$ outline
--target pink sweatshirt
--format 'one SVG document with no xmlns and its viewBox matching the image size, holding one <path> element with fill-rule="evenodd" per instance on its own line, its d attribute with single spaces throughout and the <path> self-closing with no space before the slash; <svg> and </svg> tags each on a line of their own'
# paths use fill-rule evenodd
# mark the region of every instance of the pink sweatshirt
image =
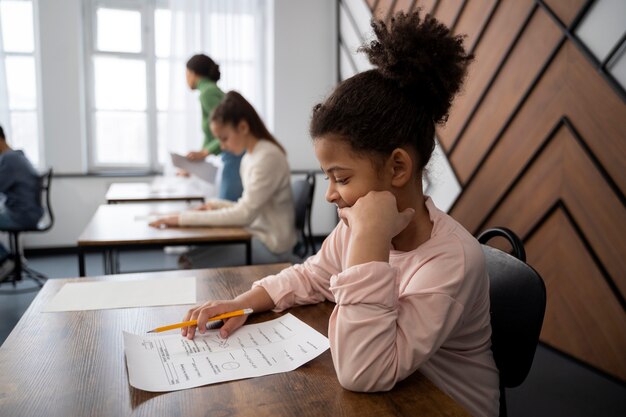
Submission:
<svg viewBox="0 0 626 417">
<path fill-rule="evenodd" d="M 295 305 L 319 303 L 324 300 L 335 302 L 336 306 L 330 318 L 328 332 L 334 365 L 341 385 L 352 391 L 386 391 L 418 369 L 437 386 L 466 408 L 473 416 L 497 416 L 499 404 L 499 376 L 490 348 L 489 286 L 484 257 L 479 244 L 460 224 L 437 208 L 428 197 L 426 204 L 433 226 L 431 238 L 415 250 L 408 252 L 391 250 L 389 263 L 373 262 L 345 268 L 350 240 L 350 229 L 341 221 L 323 244 L 319 252 L 305 261 L 254 283 L 253 286 L 262 286 L 272 298 L 278 312 Z"/>
</svg>

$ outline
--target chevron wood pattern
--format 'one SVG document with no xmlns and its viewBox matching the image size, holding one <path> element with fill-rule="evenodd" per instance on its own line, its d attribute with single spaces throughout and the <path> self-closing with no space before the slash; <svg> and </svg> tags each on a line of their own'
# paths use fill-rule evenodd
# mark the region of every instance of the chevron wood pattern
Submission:
<svg viewBox="0 0 626 417">
<path fill-rule="evenodd" d="M 437 130 L 438 138 L 463 189 L 450 212 L 474 234 L 494 225 L 508 226 L 524 238 L 529 262 L 545 278 L 549 299 L 541 341 L 583 362 L 626 382 L 626 143 L 626 95 L 603 71 L 573 34 L 574 27 L 593 5 L 593 0 L 437 0 L 423 1 L 377 0 L 368 2 L 375 16 L 388 19 L 398 10 L 408 11 L 420 7 L 451 27 L 455 33 L 466 34 L 465 46 L 477 56 L 470 69 L 464 92 L 455 100 L 447 125 Z"/>
<path fill-rule="evenodd" d="M 626 367 L 626 358 L 624 354 L 626 343 L 626 318 L 623 312 L 623 307 L 616 303 L 611 290 L 563 210 L 557 209 L 544 223 L 537 233 L 525 242 L 528 255 L 527 261 L 542 273 L 549 296 L 544 324 L 541 337 L 544 342 L 574 357 L 584 359 L 593 366 L 623 379 L 623 371 Z"/>
</svg>

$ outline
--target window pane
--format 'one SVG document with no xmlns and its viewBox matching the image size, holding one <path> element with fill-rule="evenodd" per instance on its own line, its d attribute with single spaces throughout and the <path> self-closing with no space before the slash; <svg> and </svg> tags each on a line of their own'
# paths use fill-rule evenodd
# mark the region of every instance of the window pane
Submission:
<svg viewBox="0 0 626 417">
<path fill-rule="evenodd" d="M 20 1 L 4 0 L 0 2 L 0 24 L 2 28 L 2 35 L 4 50 L 7 52 L 34 52 L 34 47 L 33 14 L 31 1 Z"/>
<path fill-rule="evenodd" d="M 167 113 L 158 112 L 157 115 L 157 155 L 159 164 L 164 165 L 166 160 L 168 151 L 167 148 L 167 134 L 168 118 Z"/>
<path fill-rule="evenodd" d="M 94 117 L 96 142 L 95 149 L 95 164 L 132 165 L 137 164 L 146 165 L 149 157 L 147 135 L 147 118 L 145 113 L 117 112 L 96 112 Z"/>
<path fill-rule="evenodd" d="M 165 111 L 168 109 L 169 93 L 169 77 L 170 79 L 169 62 L 166 60 L 158 60 L 156 64 L 156 89 L 157 111 Z M 180 82 L 185 82 L 184 78 L 182 81 Z"/>
<path fill-rule="evenodd" d="M 157 9 L 155 12 L 155 53 L 157 57 L 169 57 L 170 53 L 171 18 L 171 11 L 164 9 Z"/>
<path fill-rule="evenodd" d="M 222 86 L 226 89 L 235 89 L 239 91 L 258 109 L 263 107 L 262 103 L 258 103 L 258 98 L 256 92 L 257 85 L 255 82 L 256 78 L 254 65 L 251 63 L 239 62 L 231 62 L 225 61 L 220 67 L 222 77 L 220 81 Z"/>
<path fill-rule="evenodd" d="M 245 14 L 241 14 L 211 13 L 209 21 L 210 41 L 209 48 L 212 57 L 218 61 L 223 61 L 229 58 L 244 59 L 253 60 L 255 56 L 256 46 L 254 31 L 255 20 L 253 15 Z M 236 44 L 232 42 L 236 40 Z"/>
<path fill-rule="evenodd" d="M 118 58 L 104 57 L 94 57 L 94 66 L 95 105 L 98 110 L 146 110 L 146 66 L 144 61 Z"/>
<path fill-rule="evenodd" d="M 184 60 L 176 60 L 169 66 L 170 61 L 165 59 L 161 60 L 157 63 L 157 83 L 156 87 L 157 91 L 157 106 L 160 111 L 165 110 L 170 110 L 182 111 L 188 108 L 187 105 L 191 99 L 194 104 L 194 110 L 200 112 L 200 104 L 197 104 L 197 99 L 189 89 L 185 76 L 187 58 Z M 174 91 L 174 95 L 170 96 L 170 91 Z M 170 86 L 170 81 L 174 84 Z"/>
<path fill-rule="evenodd" d="M 141 36 L 142 32 L 141 17 L 141 13 L 138 11 L 117 9 L 99 8 L 97 11 L 97 49 L 103 51 L 136 53 L 142 51 L 142 40 Z"/>
<path fill-rule="evenodd" d="M 39 164 L 39 154 L 37 113 L 34 111 L 29 111 L 25 112 L 11 112 L 11 137 L 7 138 L 12 148 L 23 150 L 28 158 L 36 168 Z"/>
<path fill-rule="evenodd" d="M 189 119 L 185 113 L 171 112 L 159 112 L 157 115 L 157 131 L 158 161 L 162 166 L 170 158 L 169 153 L 174 152 L 181 154 L 186 154 L 187 150 L 185 141 L 174 142 L 167 139 L 170 135 L 178 133 L 179 135 L 189 130 Z"/>
<path fill-rule="evenodd" d="M 36 107 L 36 88 L 35 65 L 34 58 L 25 56 L 11 56 L 5 58 L 9 103 L 9 107 L 14 110 L 17 109 L 34 110 Z"/>
</svg>

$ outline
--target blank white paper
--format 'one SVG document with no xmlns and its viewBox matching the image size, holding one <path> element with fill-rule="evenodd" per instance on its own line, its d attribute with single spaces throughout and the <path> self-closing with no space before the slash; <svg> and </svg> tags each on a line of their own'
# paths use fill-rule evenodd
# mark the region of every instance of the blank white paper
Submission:
<svg viewBox="0 0 626 417">
<path fill-rule="evenodd" d="M 142 280 L 116 281 L 99 281 L 66 283 L 41 312 L 77 311 L 121 308 L 192 304 L 196 303 L 196 277 L 173 277 L 171 278 L 157 278 Z"/>
</svg>

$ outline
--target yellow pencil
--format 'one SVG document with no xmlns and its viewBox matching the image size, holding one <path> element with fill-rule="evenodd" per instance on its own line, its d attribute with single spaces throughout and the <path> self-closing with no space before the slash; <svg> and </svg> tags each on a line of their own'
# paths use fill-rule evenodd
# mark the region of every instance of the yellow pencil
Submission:
<svg viewBox="0 0 626 417">
<path fill-rule="evenodd" d="M 193 326 L 197 326 L 197 320 L 188 321 L 155 328 L 147 332 L 149 333 L 156 333 L 183 327 Z M 222 314 L 209 318 L 208 321 L 215 321 L 223 319 L 228 318 L 239 316 L 246 315 L 253 313 L 253 309 L 248 308 L 239 310 Z M 209 327 L 209 323 L 207 323 L 207 328 Z"/>
</svg>

